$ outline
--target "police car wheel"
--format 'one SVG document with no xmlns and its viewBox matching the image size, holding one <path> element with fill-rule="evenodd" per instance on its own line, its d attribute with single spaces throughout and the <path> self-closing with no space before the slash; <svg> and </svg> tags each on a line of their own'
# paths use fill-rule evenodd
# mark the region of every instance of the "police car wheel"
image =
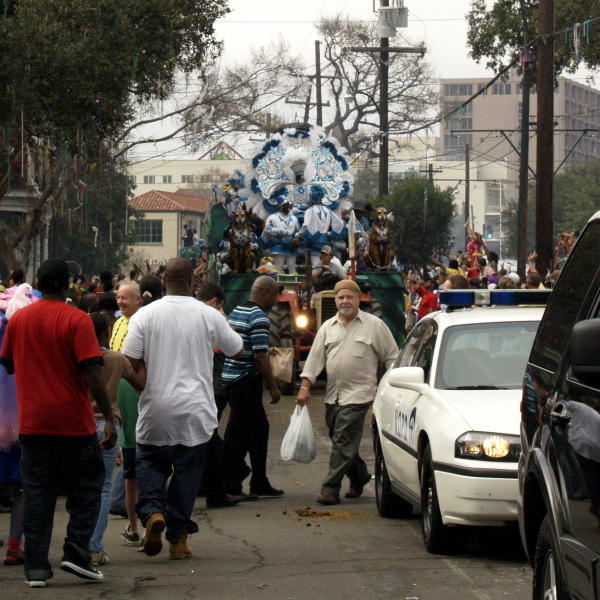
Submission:
<svg viewBox="0 0 600 600">
<path fill-rule="evenodd" d="M 558 550 L 555 546 L 550 516 L 546 515 L 540 528 L 537 541 L 533 567 L 534 574 L 533 583 L 533 600 L 569 600 L 569 596 L 561 571 L 560 566 L 557 561 Z"/>
<path fill-rule="evenodd" d="M 457 526 L 451 527 L 443 524 L 438 499 L 431 452 L 431 448 L 428 444 L 423 453 L 421 472 L 421 510 L 422 530 L 424 545 L 429 552 L 436 554 L 453 554 L 462 552 L 465 548 L 468 541 L 468 528 Z"/>
<path fill-rule="evenodd" d="M 375 447 L 375 480 L 376 502 L 377 508 L 380 515 L 385 518 L 406 518 L 410 517 L 413 511 L 413 505 L 392 493 L 390 481 L 386 466 L 380 441 L 376 438 Z"/>
</svg>

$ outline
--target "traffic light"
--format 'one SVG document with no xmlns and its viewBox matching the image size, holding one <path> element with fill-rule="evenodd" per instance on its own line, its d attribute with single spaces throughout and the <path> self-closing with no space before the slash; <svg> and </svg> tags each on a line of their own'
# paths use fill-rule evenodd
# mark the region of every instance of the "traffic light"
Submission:
<svg viewBox="0 0 600 600">
<path fill-rule="evenodd" d="M 486 225 L 484 224 L 483 228 L 484 238 L 487 239 L 492 239 L 493 237 L 493 229 L 491 225 Z"/>
</svg>

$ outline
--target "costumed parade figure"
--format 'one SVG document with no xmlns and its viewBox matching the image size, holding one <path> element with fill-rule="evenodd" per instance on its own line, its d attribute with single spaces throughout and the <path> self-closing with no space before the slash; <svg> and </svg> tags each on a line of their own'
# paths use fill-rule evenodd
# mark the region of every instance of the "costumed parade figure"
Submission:
<svg viewBox="0 0 600 600">
<path fill-rule="evenodd" d="M 321 248 L 338 239 L 343 239 L 347 227 L 341 217 L 341 212 L 351 208 L 351 204 L 346 198 L 351 193 L 353 178 L 349 170 L 349 163 L 347 155 L 334 138 L 327 138 L 322 129 L 304 125 L 297 128 L 293 127 L 285 128 L 271 138 L 253 158 L 251 170 L 246 174 L 244 187 L 239 191 L 240 200 L 246 203 L 247 208 L 263 220 L 278 212 L 279 205 L 290 200 L 292 211 L 302 226 L 296 235 L 299 246 L 310 248 L 313 263 L 318 261 Z"/>
<path fill-rule="evenodd" d="M 274 258 L 274 263 L 276 270 L 282 273 L 285 265 L 289 274 L 295 273 L 296 269 L 297 245 L 295 237 L 299 230 L 299 225 L 297 217 L 290 213 L 291 204 L 290 200 L 284 197 L 278 207 L 278 212 L 268 216 L 261 238 L 262 245 L 270 251 Z"/>
<path fill-rule="evenodd" d="M 20 468 L 21 448 L 18 439 L 19 422 L 18 418 L 15 376 L 8 373 L 4 367 L 0 365 L 0 484 L 9 491 L 12 501 L 9 536 L 4 564 L 8 566 L 24 565 L 24 554 L 21 547 L 21 542 L 23 534 L 23 502 L 22 481 Z M 0 347 L 1 347 L 9 318 L 18 310 L 32 303 L 31 293 L 33 288 L 28 284 L 24 283 L 8 290 L 13 292 L 2 298 L 3 308 L 0 312 Z"/>
</svg>

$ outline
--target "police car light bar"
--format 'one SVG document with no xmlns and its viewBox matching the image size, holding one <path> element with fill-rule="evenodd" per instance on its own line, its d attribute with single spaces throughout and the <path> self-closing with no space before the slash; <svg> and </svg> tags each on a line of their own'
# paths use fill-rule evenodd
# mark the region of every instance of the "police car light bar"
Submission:
<svg viewBox="0 0 600 600">
<path fill-rule="evenodd" d="M 528 289 L 510 290 L 499 290 L 441 290 L 439 293 L 439 303 L 451 307 L 462 307 L 475 305 L 480 306 L 489 306 L 493 305 L 504 306 L 546 305 L 549 299 L 552 290 L 532 290 Z"/>
</svg>

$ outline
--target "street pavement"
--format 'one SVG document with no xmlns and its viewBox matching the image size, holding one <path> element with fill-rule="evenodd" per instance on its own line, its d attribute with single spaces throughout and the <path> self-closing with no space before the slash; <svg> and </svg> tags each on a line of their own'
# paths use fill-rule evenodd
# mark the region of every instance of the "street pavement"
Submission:
<svg viewBox="0 0 600 600">
<path fill-rule="evenodd" d="M 6 567 L 0 564 L 0 597 L 12 600 L 35 597 L 57 599 L 103 599 L 138 598 L 145 600 L 317 600 L 335 598 L 370 600 L 524 600 L 531 596 L 531 572 L 520 544 L 516 528 L 478 529 L 465 554 L 457 556 L 430 555 L 423 547 L 418 514 L 407 520 L 386 520 L 377 515 L 373 479 L 360 499 L 346 500 L 347 479 L 342 490 L 342 503 L 334 507 L 322 507 L 314 502 L 327 469 L 330 446 L 324 421 L 323 392 L 316 389 L 310 411 L 317 438 L 318 454 L 314 462 L 308 465 L 281 461 L 280 445 L 294 407 L 294 397 L 284 396 L 278 405 L 266 405 L 271 425 L 268 473 L 273 485 L 285 489 L 285 496 L 244 503 L 232 508 L 206 510 L 204 498 L 199 498 L 194 512 L 201 531 L 189 539 L 195 555 L 182 561 L 169 561 L 168 544 L 158 556 L 150 557 L 122 544 L 119 535 L 126 525 L 126 519 L 111 516 L 103 542 L 111 563 L 100 567 L 105 576 L 103 582 L 86 582 L 60 570 L 59 565 L 67 517 L 62 498 L 57 507 L 50 558 L 54 569 L 54 577 L 45 588 L 32 589 L 25 586 L 22 567 Z M 372 468 L 373 460 L 370 426 L 365 426 L 361 454 Z M 7 539 L 9 514 L 0 514 L 0 536 Z"/>
</svg>

